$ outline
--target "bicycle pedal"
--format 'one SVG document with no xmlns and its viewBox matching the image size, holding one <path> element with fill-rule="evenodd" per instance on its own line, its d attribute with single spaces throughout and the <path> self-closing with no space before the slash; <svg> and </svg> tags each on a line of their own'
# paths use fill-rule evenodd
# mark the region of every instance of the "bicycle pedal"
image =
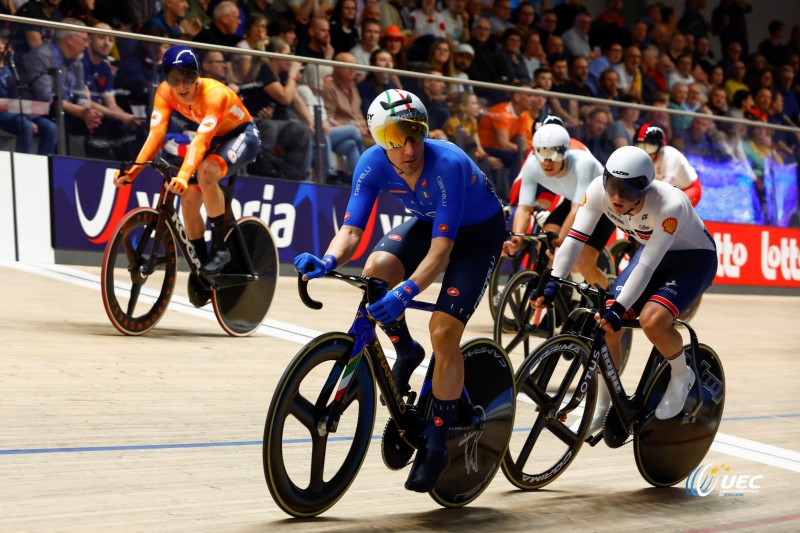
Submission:
<svg viewBox="0 0 800 533">
<path fill-rule="evenodd" d="M 588 437 L 585 441 L 588 444 L 592 447 L 596 446 L 600 441 L 604 439 L 604 433 L 605 432 L 601 431 L 600 432 L 593 436 Z"/>
</svg>

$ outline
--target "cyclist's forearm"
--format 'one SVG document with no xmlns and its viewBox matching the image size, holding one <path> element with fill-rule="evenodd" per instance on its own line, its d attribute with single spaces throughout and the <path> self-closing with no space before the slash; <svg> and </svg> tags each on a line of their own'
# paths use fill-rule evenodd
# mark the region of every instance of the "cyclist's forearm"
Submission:
<svg viewBox="0 0 800 533">
<path fill-rule="evenodd" d="M 422 292 L 434 282 L 439 274 L 443 272 L 449 261 L 450 254 L 455 242 L 445 237 L 437 237 L 432 239 L 430 248 L 428 253 L 423 259 L 415 271 L 409 277 L 417 286 Z"/>
<path fill-rule="evenodd" d="M 334 237 L 328 247 L 326 254 L 333 255 L 336 259 L 339 266 L 346 264 L 352 257 L 359 245 L 363 234 L 363 230 L 354 226 L 343 225 Z"/>
</svg>

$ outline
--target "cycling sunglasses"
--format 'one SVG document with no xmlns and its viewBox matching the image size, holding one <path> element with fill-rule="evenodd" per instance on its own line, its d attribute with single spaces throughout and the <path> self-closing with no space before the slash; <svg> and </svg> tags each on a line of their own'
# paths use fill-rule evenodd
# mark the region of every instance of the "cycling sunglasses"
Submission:
<svg viewBox="0 0 800 533">
<path fill-rule="evenodd" d="M 566 157 L 567 148 L 562 146 L 557 147 L 539 147 L 534 149 L 537 160 L 542 164 L 546 161 L 561 162 Z"/>
<path fill-rule="evenodd" d="M 198 79 L 198 73 L 192 70 L 178 69 L 171 69 L 166 76 L 166 81 L 171 87 L 175 87 L 182 83 L 189 85 L 193 84 Z"/>
<path fill-rule="evenodd" d="M 649 183 L 648 179 L 644 176 L 624 179 L 617 178 L 605 170 L 603 177 L 603 182 L 606 192 L 610 198 L 616 195 L 623 200 L 634 202 L 639 200 L 643 194 Z"/>
<path fill-rule="evenodd" d="M 383 125 L 374 127 L 373 131 L 375 138 L 377 144 L 385 149 L 402 148 L 409 138 L 418 143 L 423 141 L 428 136 L 428 126 L 423 122 L 404 119 L 394 119 L 388 116 Z"/>
<path fill-rule="evenodd" d="M 654 155 L 658 153 L 661 147 L 655 144 L 638 142 L 636 146 L 642 149 L 649 155 Z"/>
</svg>

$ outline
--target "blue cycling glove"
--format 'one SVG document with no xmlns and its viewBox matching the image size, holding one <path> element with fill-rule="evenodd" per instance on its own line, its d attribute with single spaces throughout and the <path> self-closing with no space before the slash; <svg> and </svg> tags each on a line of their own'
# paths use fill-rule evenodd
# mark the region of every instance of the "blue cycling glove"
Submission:
<svg viewBox="0 0 800 533">
<path fill-rule="evenodd" d="M 383 297 L 368 306 L 367 310 L 370 315 L 378 321 L 385 324 L 393 322 L 401 315 L 414 297 L 420 293 L 419 288 L 410 278 L 391 290 L 386 292 Z"/>
<path fill-rule="evenodd" d="M 602 319 L 609 323 L 614 331 L 616 332 L 620 330 L 622 326 L 622 317 L 627 311 L 622 305 L 615 301 L 605 312 L 602 316 Z"/>
<path fill-rule="evenodd" d="M 295 257 L 294 264 L 298 271 L 306 275 L 309 280 L 325 276 L 337 267 L 337 263 L 336 259 L 332 254 L 327 254 L 321 259 L 310 253 L 302 253 Z"/>
<path fill-rule="evenodd" d="M 538 290 L 533 293 L 530 299 L 533 301 L 544 295 L 544 304 L 548 306 L 552 304 L 559 290 L 559 285 L 556 281 L 552 280 L 547 282 L 542 292 L 540 294 Z"/>
</svg>

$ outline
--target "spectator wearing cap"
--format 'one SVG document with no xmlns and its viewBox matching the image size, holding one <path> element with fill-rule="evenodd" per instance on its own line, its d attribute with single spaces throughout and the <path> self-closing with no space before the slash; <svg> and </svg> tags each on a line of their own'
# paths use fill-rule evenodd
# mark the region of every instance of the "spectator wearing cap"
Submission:
<svg viewBox="0 0 800 533">
<path fill-rule="evenodd" d="M 379 4 L 380 10 L 380 21 L 381 27 L 387 30 L 392 26 L 396 27 L 403 37 L 412 37 L 413 24 L 411 20 L 409 9 L 406 6 L 404 0 L 380 0 Z"/>
<path fill-rule="evenodd" d="M 467 43 L 460 43 L 456 48 L 454 52 L 454 59 L 455 73 L 454 77 L 466 80 L 470 79 L 467 73 L 472 63 L 475 53 L 471 45 Z M 458 91 L 471 90 L 470 86 L 464 85 L 460 85 L 457 89 Z"/>
<path fill-rule="evenodd" d="M 401 29 L 396 25 L 392 25 L 385 29 L 380 41 L 380 47 L 389 51 L 392 56 L 395 69 L 402 70 L 407 70 L 409 65 L 405 45 L 405 38 Z"/>
</svg>

